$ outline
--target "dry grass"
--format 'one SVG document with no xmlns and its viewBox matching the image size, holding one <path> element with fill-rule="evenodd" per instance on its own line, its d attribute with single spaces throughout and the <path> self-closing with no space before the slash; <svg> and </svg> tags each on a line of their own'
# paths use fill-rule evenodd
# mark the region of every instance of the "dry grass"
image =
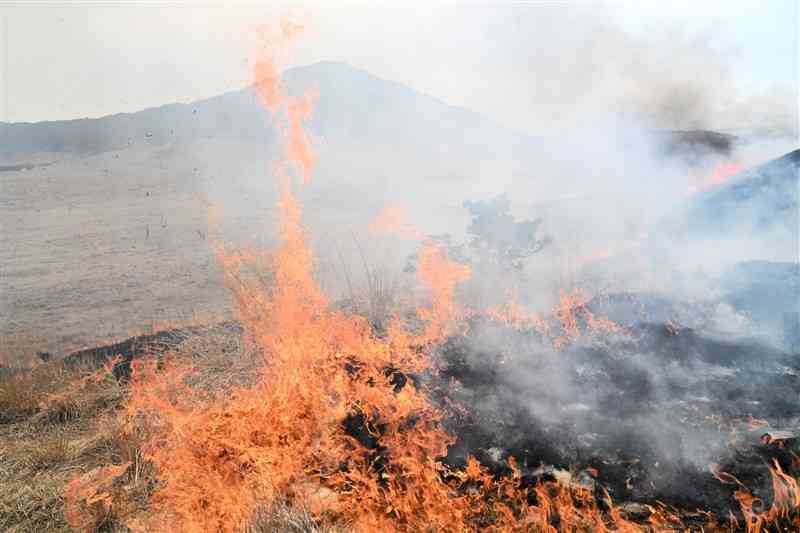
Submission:
<svg viewBox="0 0 800 533">
<path fill-rule="evenodd" d="M 259 508 L 254 515 L 249 524 L 246 533 L 344 533 L 345 530 L 337 528 L 335 529 L 319 525 L 308 512 L 283 505 L 274 505 Z"/>
<path fill-rule="evenodd" d="M 119 442 L 100 445 L 97 441 L 105 435 L 118 433 L 109 423 L 123 396 L 123 387 L 106 370 L 68 369 L 58 361 L 28 369 L 0 382 L 0 405 L 3 415 L 0 425 L 0 530 L 14 532 L 71 531 L 64 518 L 64 489 L 69 480 L 81 472 L 115 459 L 116 450 L 123 448 Z"/>
<path fill-rule="evenodd" d="M 347 282 L 347 293 L 345 298 L 337 303 L 338 307 L 349 313 L 366 318 L 376 333 L 381 334 L 385 332 L 388 325 L 397 312 L 401 311 L 407 307 L 400 296 L 407 288 L 403 286 L 400 276 L 389 268 L 371 267 L 365 264 L 364 268 L 365 280 L 364 284 L 355 284 L 348 275 Z"/>
<path fill-rule="evenodd" d="M 38 405 L 38 410 L 32 418 L 33 422 L 63 423 L 84 418 L 94 418 L 100 413 L 116 407 L 120 404 L 124 397 L 124 386 L 113 375 L 113 360 L 103 368 L 96 370 L 82 369 L 66 370 L 58 389 L 47 393 Z"/>
<path fill-rule="evenodd" d="M 192 384 L 214 394 L 225 394 L 233 388 L 251 383 L 255 377 L 257 368 L 263 363 L 263 356 L 254 344 L 247 339 L 235 325 L 217 326 L 196 330 L 183 338 L 178 346 L 166 356 L 171 360 L 191 367 Z"/>
<path fill-rule="evenodd" d="M 18 369 L 6 376 L 0 377 L 0 422 L 7 423 L 26 419 L 39 411 L 40 404 L 50 395 L 61 389 L 69 378 L 64 368 L 57 364 L 47 364 L 25 369 Z"/>
<path fill-rule="evenodd" d="M 128 531 L 126 525 L 147 514 L 148 499 L 157 482 L 150 466 L 144 459 L 140 447 L 145 435 L 142 428 L 129 424 L 121 410 L 127 394 L 127 385 L 114 377 L 109 365 L 102 369 L 69 368 L 58 362 L 48 362 L 0 377 L 0 531 L 13 533 L 85 531 L 98 533 Z M 252 379 L 262 359 L 235 327 L 221 327 L 194 328 L 175 351 L 159 355 L 192 366 L 194 385 L 219 394 Z M 290 520 L 288 511 L 282 511 L 274 517 L 283 516 L 288 527 L 301 522 Z M 259 531 L 284 531 L 280 529 L 260 529 Z M 319 531 L 295 529 L 285 531 Z"/>
<path fill-rule="evenodd" d="M 89 421 L 82 420 L 63 424 L 44 424 L 25 421 L 0 426 L 0 530 L 10 532 L 71 531 L 64 517 L 64 491 L 68 482 L 81 472 L 112 459 L 113 455 L 108 449 L 92 445 L 92 436 L 103 433 L 103 420 Z"/>
<path fill-rule="evenodd" d="M 36 333 L 28 332 L 26 333 L 18 333 L 4 338 L 0 338 L 0 369 L 5 369 L 28 368 L 33 366 L 38 363 L 41 357 L 36 347 L 44 345 L 45 335 L 41 333 Z"/>
<path fill-rule="evenodd" d="M 366 302 L 364 314 L 378 332 L 384 331 L 397 308 L 400 291 L 400 284 L 396 275 L 387 268 L 374 268 L 368 270 L 367 284 L 365 298 Z"/>
</svg>

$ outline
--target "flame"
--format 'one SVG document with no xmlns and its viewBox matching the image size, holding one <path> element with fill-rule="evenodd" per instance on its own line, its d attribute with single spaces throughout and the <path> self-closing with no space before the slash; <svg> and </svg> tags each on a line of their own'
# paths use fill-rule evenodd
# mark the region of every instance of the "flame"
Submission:
<svg viewBox="0 0 800 533">
<path fill-rule="evenodd" d="M 502 305 L 493 306 L 487 309 L 486 316 L 499 322 L 507 324 L 516 329 L 534 329 L 542 334 L 547 334 L 549 330 L 549 326 L 543 317 L 538 313 L 534 313 L 530 312 L 509 297 L 506 302 Z"/>
<path fill-rule="evenodd" d="M 111 492 L 111 485 L 116 478 L 124 473 L 131 463 L 124 463 L 119 465 L 108 465 L 98 469 L 84 476 L 75 476 L 67 485 L 65 492 L 65 518 L 69 526 L 76 530 L 87 531 L 94 531 L 102 523 L 102 519 L 110 513 L 114 505 L 114 501 Z"/>
<path fill-rule="evenodd" d="M 423 244 L 419 260 L 419 281 L 429 290 L 431 303 L 430 307 L 417 309 L 420 317 L 429 322 L 420 342 L 432 342 L 443 339 L 446 334 L 452 332 L 447 328 L 463 317 L 463 312 L 455 303 L 454 299 L 456 286 L 470 277 L 470 269 L 464 265 L 455 262 L 449 259 L 443 246 L 431 240 L 427 240 Z"/>
<path fill-rule="evenodd" d="M 437 530 L 460 531 L 490 515 L 489 530 L 507 530 L 521 524 L 546 526 L 554 513 L 579 523 L 585 519 L 564 489 L 539 488 L 544 507 L 527 505 L 528 490 L 519 488 L 520 472 L 515 469 L 513 478 L 497 482 L 472 458 L 464 472 L 449 472 L 438 460 L 455 440 L 441 427 L 442 411 L 431 403 L 422 386 L 393 387 L 393 375 L 422 373 L 430 365 L 425 347 L 445 336 L 464 314 L 454 301 L 456 286 L 469 277 L 469 269 L 450 260 L 441 244 L 425 239 L 420 256 L 419 280 L 429 293 L 429 303 L 417 311 L 427 325 L 420 334 L 409 333 L 398 319 L 390 327 L 387 339 L 375 338 L 365 320 L 332 310 L 313 276 L 313 256 L 305 241 L 299 205 L 291 189 L 290 170 L 297 168 L 307 182 L 312 167 L 311 152 L 292 149 L 292 141 L 306 139 L 299 129 L 310 111 L 306 100 L 286 116 L 290 122 L 287 161 L 275 167 L 282 191 L 279 203 L 281 246 L 269 257 L 248 251 L 232 255 L 218 249 L 235 299 L 237 316 L 250 338 L 264 353 L 264 368 L 256 386 L 237 390 L 230 398 L 209 398 L 187 386 L 188 369 L 140 363 L 134 366 L 133 389 L 127 408 L 130 420 L 148 420 L 152 435 L 145 448 L 146 457 L 156 466 L 161 484 L 152 500 L 153 518 L 144 528 L 190 531 L 235 531 L 241 529 L 260 501 L 286 500 L 320 512 L 320 506 L 351 524 L 356 531 Z M 277 117 L 280 101 L 291 108 L 272 80 L 258 89 Z M 244 274 L 247 266 L 269 265 L 270 282 L 255 282 Z M 363 440 L 346 431 L 346 420 L 355 425 Z M 475 483 L 483 489 L 475 494 L 464 488 Z M 595 508 L 591 523 L 601 522 Z"/>
<path fill-rule="evenodd" d="M 742 165 L 732 162 L 717 162 L 714 167 L 713 171 L 709 175 L 697 176 L 690 174 L 690 184 L 687 190 L 688 194 L 694 194 L 707 189 L 718 186 L 725 183 L 734 175 L 745 169 Z"/>
<path fill-rule="evenodd" d="M 738 486 L 733 496 L 739 504 L 744 520 L 745 529 L 747 533 L 758 533 L 765 531 L 765 527 L 780 522 L 786 524 L 790 523 L 796 527 L 800 527 L 800 516 L 797 512 L 800 508 L 800 485 L 795 477 L 784 471 L 777 459 L 773 459 L 769 469 L 772 485 L 772 503 L 769 509 L 765 511 L 758 511 L 757 508 L 762 507 L 763 503 L 761 499 L 753 495 L 741 481 L 731 474 L 721 471 L 718 465 L 711 465 L 710 470 L 716 479 L 725 484 L 734 484 Z M 731 523 L 738 529 L 738 520 L 732 516 Z"/>
<path fill-rule="evenodd" d="M 591 299 L 591 295 L 578 287 L 570 291 L 561 291 L 558 306 L 555 313 L 561 324 L 562 335 L 554 340 L 554 347 L 560 348 L 580 337 L 582 333 L 579 321 L 580 317 L 584 319 L 588 328 L 595 331 L 603 331 L 611 333 L 623 333 L 623 328 L 614 322 L 602 317 L 598 317 L 588 309 L 587 305 Z"/>
<path fill-rule="evenodd" d="M 271 26 L 265 26 L 259 29 L 258 33 L 264 52 L 258 55 L 252 69 L 254 87 L 262 105 L 274 114 L 283 103 L 285 97 L 281 85 L 280 66 L 289 46 L 302 32 L 304 28 L 302 24 L 284 18 L 277 29 Z"/>
<path fill-rule="evenodd" d="M 287 99 L 286 110 L 288 125 L 288 150 L 287 157 L 288 161 L 300 167 L 304 184 L 309 181 L 312 170 L 314 157 L 309 136 L 301 125 L 311 114 L 318 96 L 316 92 L 310 92 L 298 97 L 291 97 Z"/>
<path fill-rule="evenodd" d="M 223 207 L 215 205 L 210 205 L 207 218 L 207 226 L 209 230 L 217 229 L 216 228 L 224 213 Z"/>
<path fill-rule="evenodd" d="M 424 233 L 409 223 L 407 213 L 403 207 L 397 206 L 388 206 L 369 224 L 369 232 L 376 234 L 394 234 L 422 241 L 425 237 Z"/>
<path fill-rule="evenodd" d="M 441 337 L 459 313 L 452 299 L 456 284 L 467 277 L 469 270 L 448 260 L 445 251 L 431 242 L 424 245 L 420 263 L 420 280 L 430 293 L 430 305 L 419 311 L 428 324 L 420 336 L 410 335 L 396 323 L 388 340 L 375 339 L 365 320 L 329 310 L 327 299 L 313 277 L 313 256 L 305 240 L 298 203 L 291 189 L 290 171 L 296 168 L 307 182 L 312 166 L 301 122 L 310 114 L 310 100 L 292 101 L 275 90 L 280 85 L 270 80 L 258 89 L 265 103 L 278 117 L 281 101 L 287 107 L 288 133 L 287 161 L 275 167 L 282 193 L 279 201 L 281 246 L 268 258 L 271 283 L 255 284 L 244 275 L 244 268 L 266 258 L 247 253 L 221 255 L 235 299 L 237 316 L 265 357 L 264 371 L 256 387 L 240 389 L 228 401 L 209 401 L 186 388 L 187 369 L 137 365 L 128 411 L 131 418 L 150 418 L 155 432 L 146 447 L 146 455 L 156 466 L 163 485 L 153 498 L 154 523 L 182 531 L 234 531 L 241 528 L 259 501 L 285 499 L 313 507 L 323 489 L 337 497 L 326 499 L 329 506 L 364 531 L 391 530 L 396 521 L 446 529 L 453 506 L 452 489 L 442 480 L 443 466 L 436 461 L 454 440 L 439 425 L 443 414 L 429 402 L 424 392 L 408 385 L 395 393 L 391 381 L 394 373 L 418 373 L 428 367 L 426 352 L 415 349 Z M 391 462 L 376 473 L 374 451 L 344 430 L 343 420 L 355 420 L 391 454 Z M 264 59 L 257 68 L 275 63 Z M 464 502 L 461 513 L 469 510 Z"/>
</svg>

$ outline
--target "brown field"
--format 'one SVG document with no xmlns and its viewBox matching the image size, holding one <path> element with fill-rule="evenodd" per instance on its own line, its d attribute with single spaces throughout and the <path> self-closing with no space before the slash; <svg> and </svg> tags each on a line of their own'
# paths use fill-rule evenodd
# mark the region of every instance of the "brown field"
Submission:
<svg viewBox="0 0 800 533">
<path fill-rule="evenodd" d="M 275 192 L 264 147 L 253 142 L 214 140 L 171 146 L 133 146 L 121 151 L 85 156 L 62 154 L 20 154 L 0 157 L 0 167 L 41 166 L 0 172 L 0 351 L 8 366 L 35 356 L 36 351 L 47 351 L 56 356 L 172 324 L 223 319 L 229 314 L 229 301 L 208 235 L 209 197 L 224 210 L 214 237 L 227 244 L 267 247 L 276 242 Z M 315 180 L 302 196 L 310 239 L 320 260 L 320 281 L 328 288 L 344 285 L 342 260 L 347 261 L 351 281 L 364 285 L 362 251 L 370 265 L 399 272 L 409 250 L 400 243 L 369 242 L 368 221 L 387 205 L 407 205 L 415 223 L 433 232 L 466 227 L 465 214 L 458 206 L 472 192 L 466 189 L 455 196 L 446 180 L 428 183 L 425 199 L 440 198 L 437 209 L 406 197 L 395 198 L 395 191 L 407 178 L 399 168 L 384 180 L 376 180 L 388 155 L 374 149 L 368 154 L 322 148 Z M 422 159 L 408 165 L 429 168 L 429 161 Z M 441 169 L 431 169 L 432 175 L 442 175 Z"/>
<path fill-rule="evenodd" d="M 37 154 L 20 156 L 16 159 L 56 161 L 48 166 L 22 171 L 0 172 L 0 187 L 3 192 L 0 210 L 0 351 L 9 359 L 27 358 L 39 349 L 61 355 L 78 348 L 148 330 L 166 322 L 181 322 L 226 313 L 227 295 L 207 237 L 207 203 L 196 175 L 202 146 L 181 154 L 169 148 L 132 149 L 75 159 L 59 154 Z M 206 164 L 203 171 L 210 172 L 213 166 Z"/>
</svg>

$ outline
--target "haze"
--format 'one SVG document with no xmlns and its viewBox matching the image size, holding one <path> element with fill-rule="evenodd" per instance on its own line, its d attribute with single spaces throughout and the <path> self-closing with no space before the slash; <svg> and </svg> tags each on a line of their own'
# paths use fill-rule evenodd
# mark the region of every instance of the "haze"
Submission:
<svg viewBox="0 0 800 533">
<path fill-rule="evenodd" d="M 749 1 L 651 3 L 643 6 L 635 2 L 545 2 L 492 4 L 439 2 L 433 5 L 390 2 L 332 4 L 327 2 L 256 3 L 14 4 L 0 6 L 0 121 L 34 121 L 92 117 L 203 98 L 248 85 L 257 27 L 289 12 L 306 20 L 309 27 L 289 66 L 328 60 L 342 61 L 463 107 L 483 113 L 495 121 L 522 131 L 540 133 L 554 127 L 581 125 L 589 109 L 602 108 L 616 114 L 645 114 L 659 127 L 760 128 L 796 133 L 798 62 L 798 3 L 787 0 L 767 2 Z M 687 106 L 686 96 L 676 106 L 672 92 L 691 95 Z"/>
</svg>

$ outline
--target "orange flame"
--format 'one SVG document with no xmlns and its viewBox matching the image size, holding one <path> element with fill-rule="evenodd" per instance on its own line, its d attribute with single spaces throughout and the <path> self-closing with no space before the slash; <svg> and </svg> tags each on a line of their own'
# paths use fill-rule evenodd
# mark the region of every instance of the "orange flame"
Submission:
<svg viewBox="0 0 800 533">
<path fill-rule="evenodd" d="M 260 101 L 267 109 L 273 113 L 283 104 L 284 96 L 281 86 L 280 67 L 280 56 L 285 55 L 287 48 L 291 43 L 303 30 L 303 25 L 284 18 L 277 29 L 268 26 L 260 28 L 258 33 L 265 53 L 259 55 L 252 68 L 254 87 Z"/>
<path fill-rule="evenodd" d="M 431 308 L 423 308 L 418 310 L 420 317 L 429 321 L 428 325 L 422 339 L 423 342 L 432 342 L 442 339 L 448 332 L 448 325 L 455 323 L 463 316 L 454 299 L 456 286 L 470 277 L 470 269 L 464 265 L 454 262 L 449 259 L 443 246 L 430 239 L 423 243 L 419 261 L 419 279 L 430 292 L 431 300 Z"/>
<path fill-rule="evenodd" d="M 532 328 L 543 334 L 547 333 L 549 329 L 548 324 L 540 314 L 530 312 L 520 305 L 516 303 L 513 299 L 510 299 L 502 305 L 494 306 L 487 309 L 486 314 L 491 319 L 507 324 L 516 329 L 521 329 Z"/>
<path fill-rule="evenodd" d="M 761 500 L 753 495 L 737 478 L 728 473 L 721 471 L 717 465 L 710 465 L 710 471 L 721 483 L 738 485 L 738 489 L 734 493 L 734 497 L 738 502 L 745 521 L 745 530 L 749 533 L 760 533 L 768 526 L 779 522 L 790 523 L 795 527 L 800 527 L 800 515 L 796 515 L 800 507 L 800 485 L 796 478 L 786 473 L 777 460 L 774 458 L 769 468 L 772 484 L 772 504 L 768 510 L 764 511 L 757 510 L 762 504 Z M 730 522 L 738 528 L 738 522 L 733 516 Z"/>
<path fill-rule="evenodd" d="M 711 174 L 703 176 L 690 176 L 691 183 L 688 189 L 687 193 L 692 194 L 723 184 L 728 181 L 730 177 L 742 171 L 744 167 L 736 163 L 730 162 L 725 163 L 717 162 Z"/>
<path fill-rule="evenodd" d="M 399 206 L 388 206 L 369 224 L 369 232 L 376 234 L 394 234 L 422 241 L 425 237 L 424 233 L 409 223 L 407 213 L 405 209 Z"/>
<path fill-rule="evenodd" d="M 554 341 L 554 347 L 563 348 L 567 343 L 580 337 L 581 331 L 579 324 L 579 317 L 583 318 L 590 330 L 614 333 L 621 333 L 624 329 L 614 322 L 605 318 L 596 316 L 586 307 L 592 297 L 587 292 L 577 288 L 570 291 L 561 291 L 559 303 L 555 313 L 561 324 L 562 335 Z"/>
<path fill-rule="evenodd" d="M 291 97 L 287 99 L 288 143 L 288 150 L 287 157 L 288 161 L 300 167 L 303 183 L 307 183 L 311 176 L 314 158 L 311 147 L 310 137 L 301 125 L 311 114 L 318 95 L 314 93 L 307 93 L 299 97 Z"/>
</svg>

